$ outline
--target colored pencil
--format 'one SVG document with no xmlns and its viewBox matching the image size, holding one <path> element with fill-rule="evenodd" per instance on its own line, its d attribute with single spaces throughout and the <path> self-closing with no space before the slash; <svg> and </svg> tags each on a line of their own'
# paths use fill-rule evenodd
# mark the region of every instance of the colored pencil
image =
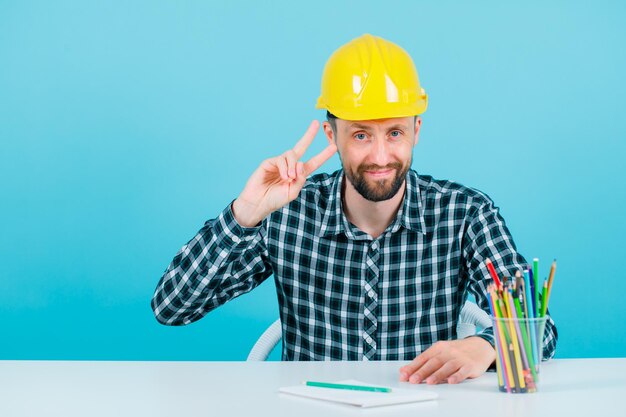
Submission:
<svg viewBox="0 0 626 417">
<path fill-rule="evenodd" d="M 384 387 L 366 386 L 357 385 L 343 384 L 323 382 L 309 381 L 305 381 L 304 385 L 315 387 L 337 389 L 362 391 L 375 392 L 388 393 L 393 392 L 391 388 Z"/>
<path fill-rule="evenodd" d="M 548 301 L 550 297 L 551 293 L 551 290 L 556 270 L 557 262 L 555 258 L 554 260 L 551 267 L 549 276 L 548 281 L 548 291 L 546 301 L 546 311 L 547 309 Z"/>
<path fill-rule="evenodd" d="M 548 282 L 547 278 L 544 282 L 542 293 L 541 310 L 541 317 L 545 317 L 547 310 L 547 303 L 548 295 L 547 297 L 548 289 Z"/>
<path fill-rule="evenodd" d="M 525 269 L 523 273 L 516 271 L 514 278 L 508 278 L 504 274 L 501 279 L 495 274 L 495 265 L 489 261 L 488 270 L 493 268 L 494 273 L 490 272 L 493 278 L 494 274 L 499 280 L 488 286 L 488 302 L 491 314 L 494 319 L 494 328 L 498 381 L 501 390 L 509 392 L 535 392 L 537 388 L 538 377 L 541 354 L 541 330 L 545 324 L 550 293 L 550 279 L 554 280 L 555 261 L 552 266 L 549 276 L 540 287 L 538 276 L 538 259 L 534 258 L 532 267 Z"/>
<path fill-rule="evenodd" d="M 494 317 L 496 318 L 495 322 L 496 330 L 498 333 L 496 338 L 498 342 L 497 349 L 500 355 L 500 359 L 503 363 L 502 370 L 503 368 L 503 379 L 504 377 L 507 392 L 510 392 L 513 378 L 511 371 L 511 366 L 509 362 L 509 357 L 508 352 L 505 348 L 506 342 L 506 338 L 504 334 L 503 328 L 500 318 L 502 318 L 502 314 L 496 301 L 496 295 L 494 290 L 490 294 L 492 298 L 492 304 L 495 312 Z"/>
<path fill-rule="evenodd" d="M 515 381 L 511 389 L 515 392 L 521 392 L 521 386 L 519 383 L 521 377 L 523 381 L 523 375 L 518 375 L 518 371 L 517 368 L 514 363 L 515 361 L 515 357 L 513 345 L 511 342 L 508 347 L 508 353 L 510 358 L 510 362 L 513 364 L 512 368 L 513 380 Z"/>
<path fill-rule="evenodd" d="M 535 305 L 535 317 L 538 317 L 540 312 L 539 307 L 539 286 L 538 288 L 539 282 L 538 267 L 539 259 L 534 257 L 533 262 L 533 280 L 535 300 L 534 307 Z"/>
<path fill-rule="evenodd" d="M 502 285 L 502 284 L 490 259 L 488 257 L 485 261 L 490 274 L 492 277 L 498 289 L 501 289 Z"/>
<path fill-rule="evenodd" d="M 531 315 L 528 316 L 533 318 L 537 316 L 536 300 L 535 296 L 536 292 L 536 288 L 534 283 L 533 270 L 529 267 L 526 272 L 528 275 L 528 287 L 530 290 L 530 294 L 527 300 L 529 303 L 529 308 L 531 311 Z"/>
<path fill-rule="evenodd" d="M 521 353 L 519 347 L 520 343 L 518 342 L 517 337 L 516 331 L 514 323 L 516 318 L 513 308 L 509 303 L 510 293 L 506 292 L 504 299 L 504 301 L 507 306 L 509 313 L 510 311 L 509 317 L 506 321 L 508 325 L 510 333 L 511 346 L 513 350 L 514 363 L 513 365 L 516 372 L 518 383 L 520 388 L 523 389 L 525 388 L 525 382 L 523 376 L 522 362 L 521 357 Z"/>
<path fill-rule="evenodd" d="M 519 300 L 515 298 L 515 300 L 511 294 L 509 294 L 509 304 L 514 305 L 513 311 L 515 314 L 514 327 L 515 325 L 516 335 L 517 339 L 518 339 L 521 356 L 524 369 L 529 368 L 529 364 L 527 358 L 525 346 L 525 338 L 522 332 L 523 325 L 520 327 L 519 323 L 519 319 L 523 319 L 523 316 L 520 314 L 522 310 L 518 308 Z"/>
<path fill-rule="evenodd" d="M 517 271 L 516 272 L 516 277 L 520 278 L 520 283 L 521 285 L 519 289 L 519 293 L 521 296 L 521 301 L 520 301 L 523 305 L 524 317 L 528 318 L 529 317 L 527 292 L 525 292 L 527 287 L 526 286 L 524 278 L 523 279 L 519 270 Z"/>
<path fill-rule="evenodd" d="M 496 368 L 499 386 L 504 388 L 504 382 L 502 373 L 504 369 L 504 364 L 503 359 L 499 353 L 500 349 L 496 345 L 496 360 L 500 364 Z M 491 313 L 492 318 L 495 318 L 496 316 L 495 310 L 493 304 L 493 290 L 491 284 L 488 288 L 488 296 L 487 298 Z M 496 344 L 498 344 L 498 338 L 496 334 L 497 329 L 494 329 L 494 336 L 496 339 Z M 494 326 L 497 328 L 498 326 L 497 322 L 494 322 Z"/>
<path fill-rule="evenodd" d="M 528 322 L 526 322 L 526 326 L 522 325 L 519 326 L 521 331 L 524 344 L 524 353 L 526 360 L 527 358 L 528 366 L 532 374 L 533 379 L 537 381 L 537 376 L 533 359 L 531 343 L 530 338 L 530 331 L 528 326 Z M 514 300 L 518 314 L 518 317 L 524 317 L 523 312 L 521 308 L 519 298 L 515 298 Z M 519 294 L 522 295 L 522 293 Z"/>
</svg>

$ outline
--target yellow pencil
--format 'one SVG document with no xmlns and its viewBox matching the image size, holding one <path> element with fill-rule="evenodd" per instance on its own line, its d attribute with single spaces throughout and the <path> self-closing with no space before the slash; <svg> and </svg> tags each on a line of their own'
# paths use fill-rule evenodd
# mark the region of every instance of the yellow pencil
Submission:
<svg viewBox="0 0 626 417">
<path fill-rule="evenodd" d="M 496 359 L 497 363 L 496 368 L 499 386 L 504 387 L 503 377 L 501 368 L 504 363 L 501 358 L 499 354 L 500 350 L 496 345 Z M 491 285 L 488 289 L 489 295 L 490 306 L 493 312 L 493 316 L 497 318 L 496 310 L 494 306 L 493 293 L 494 290 Z M 498 330 L 494 329 L 494 337 L 497 338 L 495 332 Z M 498 327 L 496 322 L 494 326 Z M 497 340 L 496 340 L 495 342 L 497 346 Z"/>
<path fill-rule="evenodd" d="M 515 382 L 513 378 L 513 369 L 510 362 L 509 357 L 507 346 L 508 346 L 508 342 L 505 336 L 503 328 L 505 325 L 502 320 L 498 320 L 504 317 L 498 316 L 496 319 L 496 327 L 499 335 L 500 343 L 500 348 L 504 362 L 504 368 L 503 372 L 506 383 L 506 388 L 508 392 L 515 386 Z M 497 305 L 497 302 L 501 301 L 500 299 L 495 297 L 492 292 L 492 298 L 494 305 Z M 498 314 L 497 309 L 496 310 L 496 314 Z"/>
<path fill-rule="evenodd" d="M 548 280 L 548 286 L 546 300 L 545 299 L 546 311 L 547 309 L 548 301 L 550 297 L 553 281 L 556 269 L 556 259 L 555 259 L 552 264 Z"/>
<path fill-rule="evenodd" d="M 516 375 L 518 376 L 520 389 L 525 389 L 525 383 L 523 375 L 523 368 L 521 358 L 521 353 L 519 347 L 516 330 L 514 325 L 513 320 L 515 320 L 515 315 L 511 313 L 509 320 L 507 320 L 510 333 L 514 357 L 516 363 L 512 365 L 516 367 Z M 509 311 L 513 313 L 513 310 L 509 299 L 510 295 L 507 291 L 505 296 L 504 301 Z"/>
</svg>

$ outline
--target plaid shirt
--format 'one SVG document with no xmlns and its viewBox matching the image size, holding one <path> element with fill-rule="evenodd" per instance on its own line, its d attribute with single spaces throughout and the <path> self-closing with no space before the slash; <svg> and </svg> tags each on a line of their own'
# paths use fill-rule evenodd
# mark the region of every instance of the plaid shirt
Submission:
<svg viewBox="0 0 626 417">
<path fill-rule="evenodd" d="M 493 282 L 485 266 L 485 259 L 489 256 L 501 275 L 513 276 L 515 271 L 528 265 L 517 250 L 503 219 L 489 197 L 483 193 L 453 182 L 437 180 L 410 170 L 407 175 L 405 197 L 395 219 L 376 240 L 350 223 L 341 209 L 343 172 L 339 170 L 332 174 L 318 174 L 308 179 L 298 198 L 270 215 L 257 227 L 243 228 L 236 222 L 230 205 L 215 219 L 207 221 L 202 229 L 177 254 L 159 282 L 152 303 L 154 314 L 162 324 L 181 325 L 195 321 L 231 299 L 252 290 L 273 273 L 279 302 L 283 341 L 282 360 L 410 360 L 439 340 L 455 339 L 459 314 L 469 292 L 474 295 L 479 306 L 488 312 L 487 286 Z M 558 335 L 553 321 L 549 319 L 544 339 L 544 358 L 553 357 Z M 492 328 L 487 328 L 477 334 L 493 344 Z"/>
</svg>

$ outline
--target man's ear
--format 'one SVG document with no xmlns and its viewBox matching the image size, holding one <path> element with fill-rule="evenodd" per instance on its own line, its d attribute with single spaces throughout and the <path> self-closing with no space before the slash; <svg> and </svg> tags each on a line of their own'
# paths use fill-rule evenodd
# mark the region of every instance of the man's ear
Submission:
<svg viewBox="0 0 626 417">
<path fill-rule="evenodd" d="M 331 144 L 335 144 L 335 136 L 332 127 L 328 121 L 324 121 L 322 125 L 325 134 L 330 145 Z"/>
<path fill-rule="evenodd" d="M 417 145 L 419 138 L 419 133 L 421 126 L 422 121 L 420 116 L 416 116 L 415 121 L 414 140 L 414 146 Z"/>
</svg>

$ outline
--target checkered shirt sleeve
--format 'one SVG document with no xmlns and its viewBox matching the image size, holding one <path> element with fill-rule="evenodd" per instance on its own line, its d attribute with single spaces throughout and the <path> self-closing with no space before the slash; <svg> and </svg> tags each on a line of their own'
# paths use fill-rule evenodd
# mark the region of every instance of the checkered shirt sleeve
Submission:
<svg viewBox="0 0 626 417">
<path fill-rule="evenodd" d="M 230 205 L 215 219 L 207 221 L 202 229 L 186 244 L 179 251 L 167 269 L 158 285 L 152 301 L 152 308 L 158 321 L 167 325 L 182 325 L 191 323 L 203 317 L 209 312 L 233 298 L 250 291 L 272 274 L 271 268 L 267 261 L 268 256 L 264 238 L 264 227 L 243 228 L 236 222 Z"/>
</svg>

